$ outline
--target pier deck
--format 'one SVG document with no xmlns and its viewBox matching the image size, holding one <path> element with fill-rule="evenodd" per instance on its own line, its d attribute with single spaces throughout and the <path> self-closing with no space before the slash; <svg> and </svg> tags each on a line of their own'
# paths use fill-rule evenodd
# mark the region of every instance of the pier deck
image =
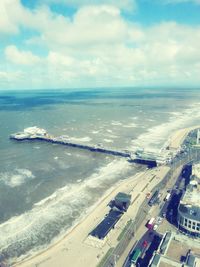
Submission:
<svg viewBox="0 0 200 267">
<path fill-rule="evenodd" d="M 99 145 L 84 144 L 76 143 L 72 142 L 64 136 L 60 136 L 56 137 L 48 134 L 46 130 L 33 126 L 35 127 L 30 127 L 23 130 L 25 131 L 10 135 L 10 139 L 16 140 L 19 141 L 43 141 L 58 144 L 64 145 L 68 146 L 100 153 L 108 154 L 121 157 L 127 158 L 127 160 L 134 163 L 148 165 L 149 167 L 153 167 L 157 166 L 157 162 L 156 155 L 151 153 L 138 153 L 136 150 L 135 152 L 126 150 L 118 150 L 97 146 Z"/>
<path fill-rule="evenodd" d="M 91 151 L 96 152 L 108 154 L 112 154 L 111 155 L 123 157 L 131 159 L 131 153 L 127 151 L 128 152 L 123 151 L 115 150 L 110 149 L 96 146 L 83 144 L 73 143 L 61 137 L 39 136 L 22 137 L 18 138 L 17 136 L 13 135 L 11 135 L 10 138 L 11 139 L 19 141 L 34 141 L 34 140 L 38 141 L 42 141 L 59 144 L 65 145 L 71 147 L 75 147 L 77 148 Z"/>
</svg>

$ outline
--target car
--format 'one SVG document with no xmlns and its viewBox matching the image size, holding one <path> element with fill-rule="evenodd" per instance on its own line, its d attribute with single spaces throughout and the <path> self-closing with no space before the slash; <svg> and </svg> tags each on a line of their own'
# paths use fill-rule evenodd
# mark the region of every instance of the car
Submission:
<svg viewBox="0 0 200 267">
<path fill-rule="evenodd" d="M 158 224 L 162 223 L 162 219 L 163 220 L 161 217 L 157 217 L 156 221 L 157 221 Z"/>
<path fill-rule="evenodd" d="M 153 230 L 157 230 L 158 226 L 156 223 L 153 227 Z"/>
<path fill-rule="evenodd" d="M 145 249 L 148 245 L 148 243 L 145 239 L 142 244 L 142 245 Z"/>
<path fill-rule="evenodd" d="M 149 199 L 151 195 L 151 193 L 149 191 L 146 195 L 146 198 Z"/>
</svg>

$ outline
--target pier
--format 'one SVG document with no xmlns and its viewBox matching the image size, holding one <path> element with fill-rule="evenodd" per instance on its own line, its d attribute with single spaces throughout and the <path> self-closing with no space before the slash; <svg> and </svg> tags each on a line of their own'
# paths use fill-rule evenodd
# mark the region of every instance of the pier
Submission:
<svg viewBox="0 0 200 267">
<path fill-rule="evenodd" d="M 55 137 L 50 135 L 43 129 L 42 129 L 35 127 L 32 127 L 24 129 L 24 132 L 20 132 L 15 134 L 10 135 L 10 139 L 12 139 L 18 141 L 35 141 L 33 140 L 39 141 L 43 141 L 58 144 L 64 145 L 81 149 L 88 150 L 94 152 L 109 154 L 116 156 L 124 157 L 130 159 L 131 159 L 131 153 L 127 151 L 114 150 L 107 148 L 97 146 L 93 145 L 80 144 L 72 142 L 69 141 L 65 136 L 61 136 Z"/>
<path fill-rule="evenodd" d="M 11 139 L 14 139 L 20 141 L 26 140 L 31 141 L 35 140 L 48 142 L 58 144 L 64 145 L 77 148 L 91 151 L 96 152 L 102 153 L 109 154 L 116 156 L 124 157 L 129 158 L 130 156 L 130 154 L 122 151 L 113 150 L 96 146 L 82 144 L 74 143 L 68 141 L 61 137 L 40 137 L 29 137 L 21 139 L 17 139 L 17 138 L 11 136 Z"/>
<path fill-rule="evenodd" d="M 23 130 L 25 131 L 10 135 L 10 139 L 12 139 L 18 141 L 42 141 L 73 147 L 90 151 L 100 153 L 108 154 L 116 156 L 121 157 L 127 158 L 128 161 L 134 163 L 147 165 L 149 167 L 156 167 L 158 163 L 159 164 L 166 164 L 166 160 L 164 156 L 162 160 L 155 154 L 144 152 L 139 151 L 141 152 L 136 151 L 134 152 L 126 150 L 117 150 L 98 146 L 98 145 L 81 144 L 72 142 L 68 140 L 66 136 L 61 136 L 55 137 L 48 134 L 46 130 L 33 126 L 35 127 L 30 127 Z"/>
</svg>

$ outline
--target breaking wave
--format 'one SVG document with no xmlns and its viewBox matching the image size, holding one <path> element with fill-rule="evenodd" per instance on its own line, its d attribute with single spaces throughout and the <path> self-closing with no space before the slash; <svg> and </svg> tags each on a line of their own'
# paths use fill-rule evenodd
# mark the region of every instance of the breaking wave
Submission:
<svg viewBox="0 0 200 267">
<path fill-rule="evenodd" d="M 164 123 L 154 126 L 142 134 L 136 139 L 131 141 L 132 145 L 133 150 L 134 149 L 138 147 L 148 149 L 152 151 L 157 151 L 161 149 L 166 143 L 166 141 L 175 130 L 193 125 L 194 125 L 194 122 L 199 120 L 200 116 L 199 103 L 195 103 L 197 104 L 194 104 L 190 107 L 182 112 L 170 112 L 170 116 L 168 121 Z"/>
<path fill-rule="evenodd" d="M 0 253 L 3 258 L 11 260 L 12 262 L 21 257 L 29 255 L 39 250 L 44 248 L 57 237 L 62 235 L 83 217 L 86 215 L 86 210 L 97 202 L 105 191 L 112 187 L 114 183 L 120 180 L 132 167 L 127 161 L 122 159 L 123 160 L 116 160 L 102 167 L 89 177 L 74 184 L 69 184 L 59 189 L 51 195 L 34 204 L 32 209 L 18 216 L 13 217 L 0 225 Z"/>
<path fill-rule="evenodd" d="M 5 172 L 0 174 L 0 181 L 1 181 L 8 186 L 12 187 L 16 187 L 19 186 L 32 179 L 35 178 L 35 177 L 30 170 L 24 169 L 15 169 L 14 172 Z"/>
</svg>

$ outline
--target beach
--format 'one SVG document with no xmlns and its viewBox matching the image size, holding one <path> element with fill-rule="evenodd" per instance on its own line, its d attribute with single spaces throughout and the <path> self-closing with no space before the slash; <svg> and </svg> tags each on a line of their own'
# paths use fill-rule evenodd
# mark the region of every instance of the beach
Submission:
<svg viewBox="0 0 200 267">
<path fill-rule="evenodd" d="M 107 252 L 110 247 L 114 247 L 117 243 L 117 238 L 126 222 L 131 218 L 133 219 L 146 196 L 146 193 L 150 191 L 158 182 L 162 180 L 169 170 L 169 167 L 164 166 L 151 170 L 147 170 L 136 175 L 118 184 L 115 189 L 102 199 L 98 205 L 92 212 L 58 243 L 52 246 L 47 250 L 29 260 L 20 263 L 13 266 L 44 266 L 42 267 L 64 266 L 67 262 L 71 266 L 96 266 Z M 108 239 L 104 241 L 92 240 L 88 235 L 91 231 L 103 218 L 109 210 L 108 204 L 115 196 L 119 192 L 131 193 L 133 202 L 126 213 L 122 217 L 110 234 Z"/>
<path fill-rule="evenodd" d="M 112 191 L 104 195 L 98 203 L 83 220 L 64 236 L 64 238 L 44 251 L 29 259 L 23 261 L 12 266 L 30 267 L 37 266 L 48 267 L 59 266 L 63 267 L 69 264 L 73 267 L 86 266 L 90 267 L 97 266 L 109 249 L 116 246 L 118 242 L 117 238 L 125 226 L 129 219 L 133 220 L 146 196 L 146 194 L 152 190 L 166 175 L 170 169 L 168 166 L 160 166 L 153 169 L 148 169 L 118 183 Z M 113 199 L 118 192 L 123 192 L 131 194 L 132 200 L 131 204 L 128 210 L 121 218 L 114 228 L 103 241 L 90 236 L 89 234 L 104 217 L 109 211 L 108 203 Z M 177 149 L 190 131 L 199 127 L 192 127 L 179 130 L 172 135 L 170 139 L 170 143 L 172 147 Z"/>
<path fill-rule="evenodd" d="M 194 127 L 190 127 L 182 129 L 181 129 L 172 134 L 169 140 L 169 146 L 168 144 L 169 149 L 175 150 L 179 149 L 185 138 L 186 138 L 190 131 L 200 128 L 200 126 L 192 126 Z"/>
</svg>

